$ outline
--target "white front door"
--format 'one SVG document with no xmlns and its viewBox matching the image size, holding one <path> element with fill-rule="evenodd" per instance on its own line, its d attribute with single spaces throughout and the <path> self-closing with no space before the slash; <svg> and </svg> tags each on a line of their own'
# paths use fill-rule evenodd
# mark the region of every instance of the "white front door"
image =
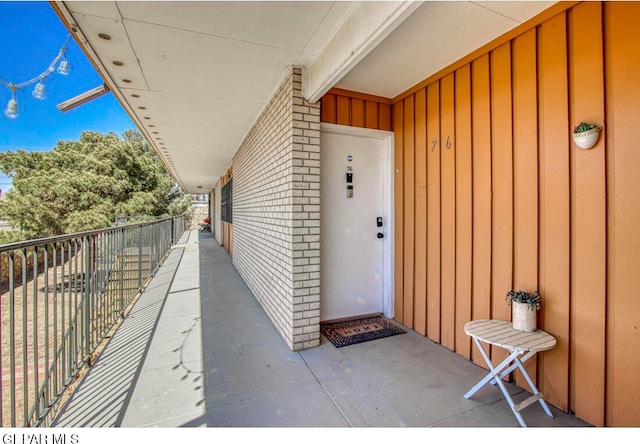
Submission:
<svg viewBox="0 0 640 444">
<path fill-rule="evenodd" d="M 320 321 L 326 321 L 378 313 L 382 313 L 389 317 L 393 317 L 393 305 L 391 301 L 391 268 L 390 247 L 392 238 L 390 202 L 391 192 L 391 133 L 380 131 L 356 129 L 334 125 L 323 125 L 321 133 L 320 177 L 321 197 L 320 293 Z M 348 185 L 352 185 L 352 196 L 348 197 Z M 349 182 L 348 173 L 352 175 Z"/>
</svg>

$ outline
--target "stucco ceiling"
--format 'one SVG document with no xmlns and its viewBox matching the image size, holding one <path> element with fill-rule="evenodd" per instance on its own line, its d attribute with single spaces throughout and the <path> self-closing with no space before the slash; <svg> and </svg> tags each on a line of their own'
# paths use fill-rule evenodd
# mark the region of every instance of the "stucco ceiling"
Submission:
<svg viewBox="0 0 640 444">
<path fill-rule="evenodd" d="M 208 192 L 231 164 L 233 156 L 256 119 L 292 65 L 306 67 L 323 54 L 332 38 L 341 31 L 348 36 L 347 21 L 360 2 L 259 1 L 255 2 L 168 1 L 152 2 L 71 1 L 55 3 L 63 20 L 70 27 L 114 93 L 186 191 L 192 193 Z M 553 2 L 481 2 L 445 1 L 414 4 L 408 17 L 393 25 L 389 34 L 345 75 L 326 85 L 388 97 L 394 97 L 434 73 L 550 6 Z"/>
</svg>

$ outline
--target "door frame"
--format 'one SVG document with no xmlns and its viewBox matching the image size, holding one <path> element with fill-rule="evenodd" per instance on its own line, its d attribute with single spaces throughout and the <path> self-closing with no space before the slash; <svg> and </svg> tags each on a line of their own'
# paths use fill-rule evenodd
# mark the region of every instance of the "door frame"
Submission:
<svg viewBox="0 0 640 444">
<path fill-rule="evenodd" d="M 383 283 L 382 287 L 383 295 L 382 305 L 383 309 L 383 315 L 388 318 L 394 318 L 394 259 L 394 240 L 395 236 L 394 223 L 394 207 L 393 203 L 394 191 L 393 169 L 394 165 L 394 132 L 326 123 L 321 123 L 320 128 L 321 132 L 374 139 L 382 141 L 383 149 L 383 208 L 386 215 L 385 230 L 384 230 L 387 240 L 384 244 L 383 251 Z M 320 162 L 322 162 L 322 144 L 320 150 Z M 322 226 L 320 228 L 322 237 Z"/>
</svg>

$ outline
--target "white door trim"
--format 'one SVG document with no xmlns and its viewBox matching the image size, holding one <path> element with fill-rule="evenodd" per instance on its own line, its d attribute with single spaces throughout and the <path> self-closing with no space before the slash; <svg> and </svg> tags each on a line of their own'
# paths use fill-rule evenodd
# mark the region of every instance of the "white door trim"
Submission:
<svg viewBox="0 0 640 444">
<path fill-rule="evenodd" d="M 390 131 L 378 130 L 325 123 L 321 123 L 321 132 L 363 137 L 377 139 L 383 142 L 384 155 L 383 192 L 383 207 L 386 215 L 384 224 L 386 241 L 383 250 L 383 313 L 386 318 L 394 318 L 394 277 L 393 273 L 394 267 L 394 211 L 393 198 L 394 194 L 393 183 L 393 175 L 394 133 Z M 322 145 L 319 152 L 322 157 Z"/>
</svg>

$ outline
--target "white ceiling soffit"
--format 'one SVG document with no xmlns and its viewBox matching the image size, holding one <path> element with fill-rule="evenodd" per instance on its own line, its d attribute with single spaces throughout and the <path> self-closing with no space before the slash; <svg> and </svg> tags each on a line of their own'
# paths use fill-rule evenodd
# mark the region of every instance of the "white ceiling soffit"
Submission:
<svg viewBox="0 0 640 444">
<path fill-rule="evenodd" d="M 315 59 L 358 2 L 264 2 L 163 1 L 155 2 L 70 1 L 56 3 L 65 21 L 77 30 L 76 35 L 118 98 L 185 190 L 191 193 L 209 192 L 231 164 L 233 156 L 258 116 L 291 66 L 305 66 Z"/>
<path fill-rule="evenodd" d="M 394 98 L 413 86 L 545 10 L 557 2 L 551 1 L 490 1 L 486 2 L 450 1 L 426 1 L 354 68 L 335 85 L 339 88 L 371 94 L 389 98 Z"/>
</svg>

